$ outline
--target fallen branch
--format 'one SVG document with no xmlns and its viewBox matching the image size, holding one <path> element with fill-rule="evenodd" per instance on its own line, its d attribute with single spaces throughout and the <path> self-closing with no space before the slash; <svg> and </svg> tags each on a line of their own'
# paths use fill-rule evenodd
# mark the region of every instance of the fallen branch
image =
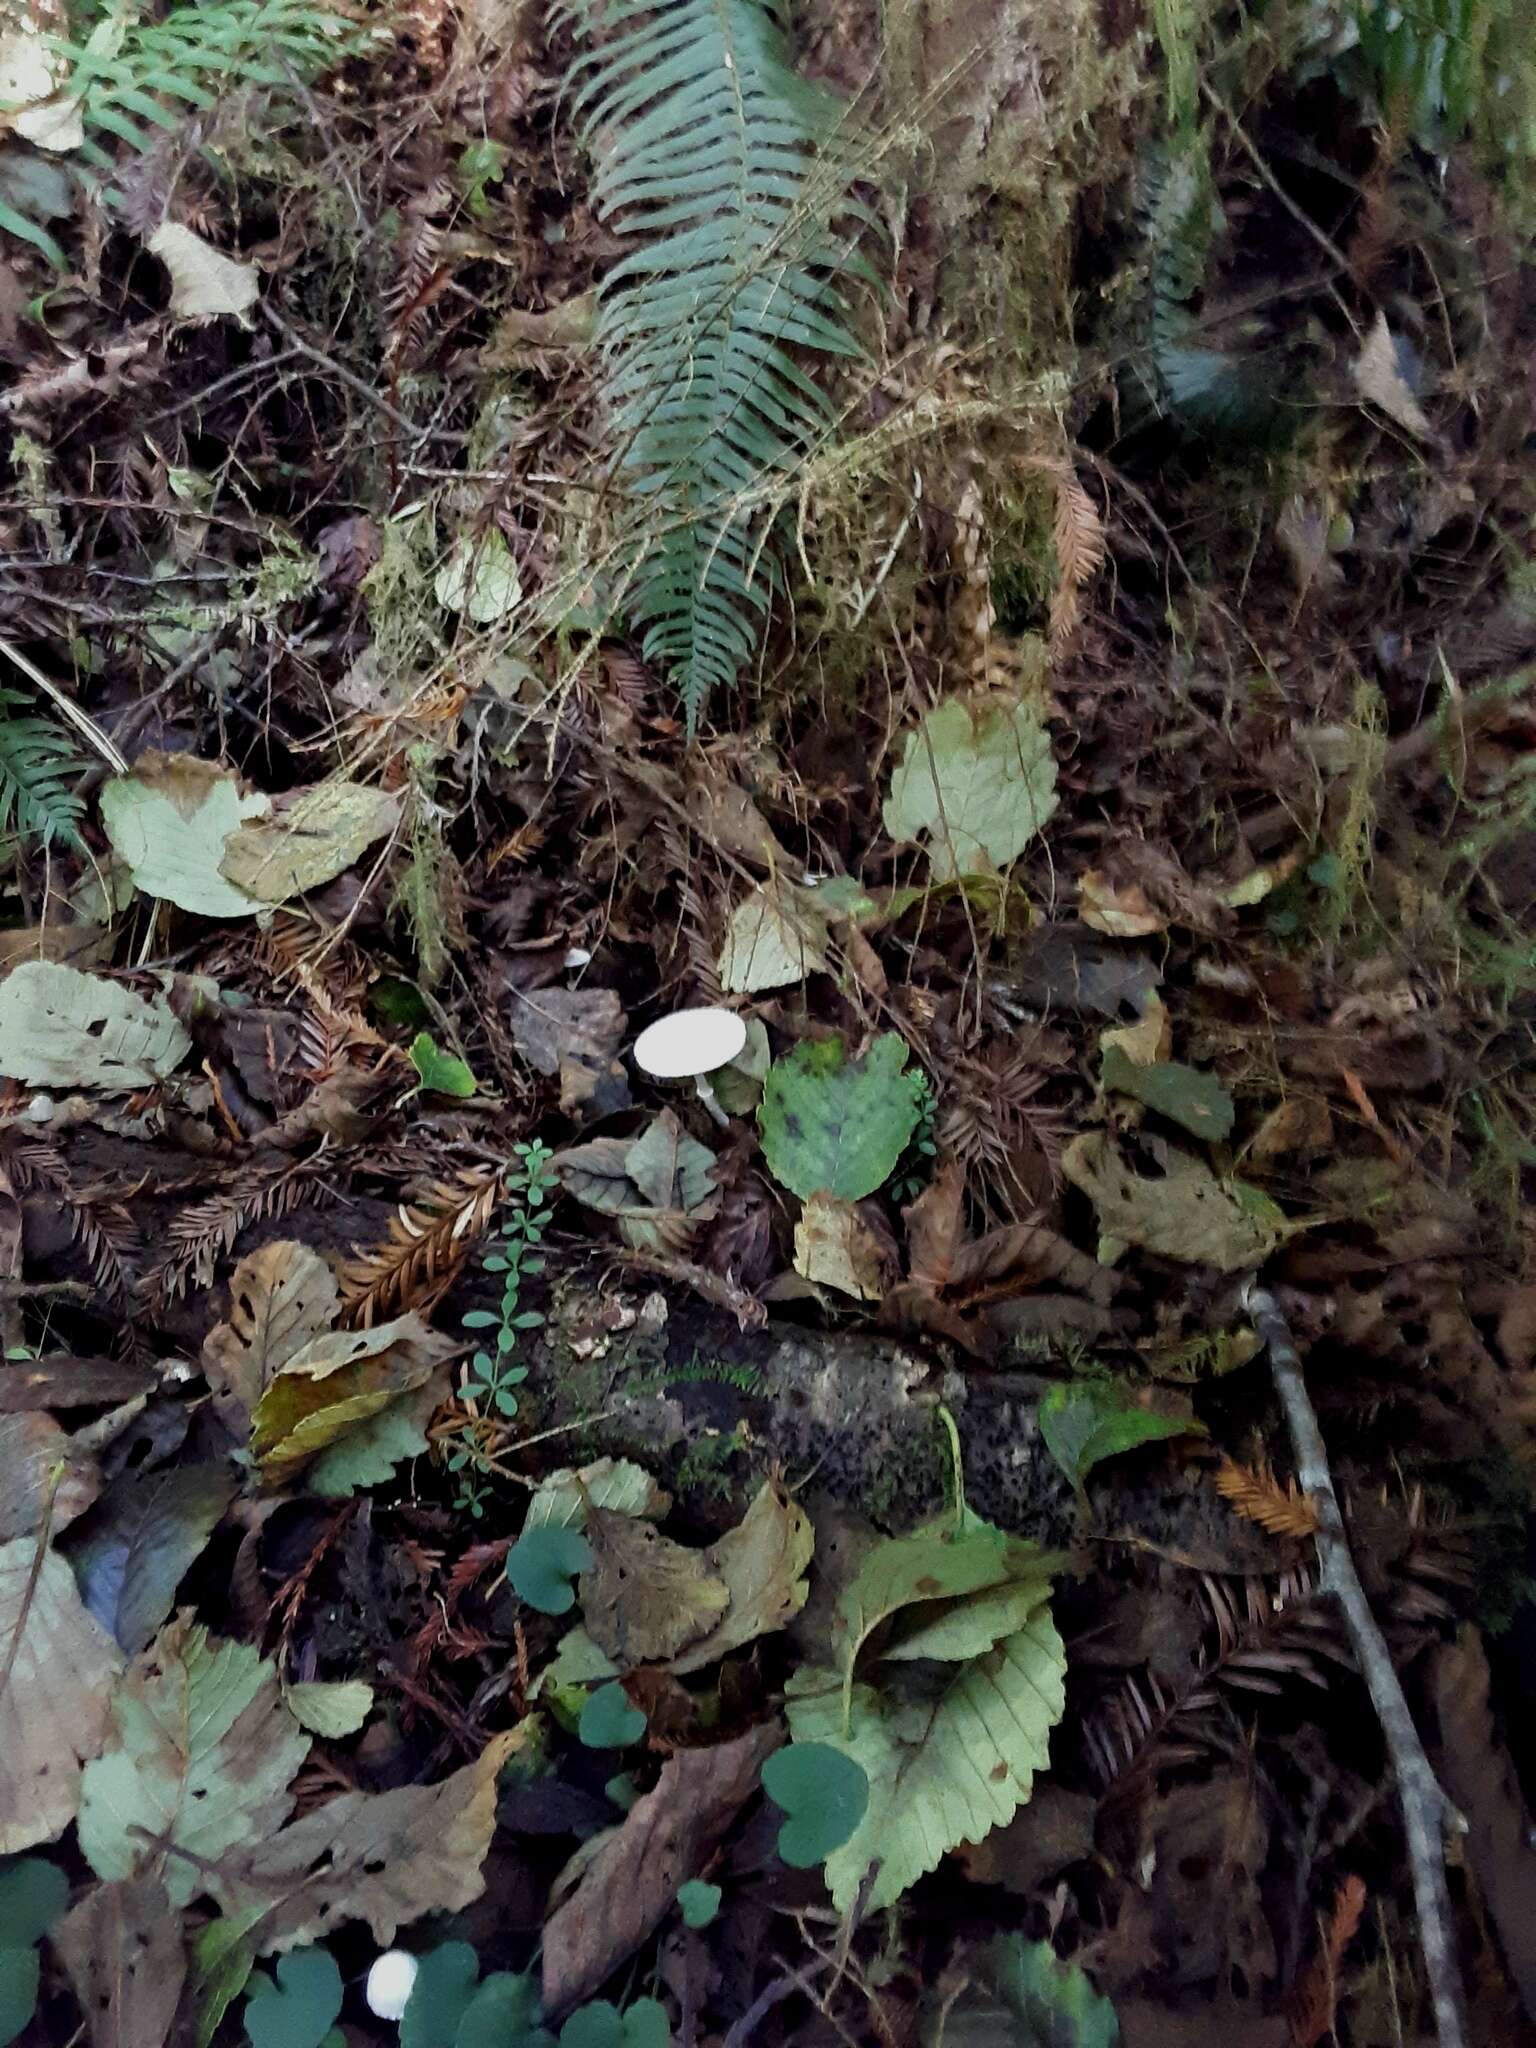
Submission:
<svg viewBox="0 0 1536 2048">
<path fill-rule="evenodd" d="M 1316 1507 L 1320 1589 L 1338 1600 L 1362 1676 L 1385 1737 L 1402 1806 L 1421 1940 L 1441 2048 L 1467 2048 L 1465 2010 L 1445 1868 L 1445 1832 L 1465 1832 L 1465 1821 L 1440 1788 L 1421 1743 L 1387 1645 L 1371 1609 L 1351 1553 L 1320 1430 L 1288 1325 L 1272 1293 L 1254 1284 L 1246 1292 L 1246 1305 L 1268 1354 L 1273 1380 L 1288 1424 L 1300 1485 Z"/>
</svg>

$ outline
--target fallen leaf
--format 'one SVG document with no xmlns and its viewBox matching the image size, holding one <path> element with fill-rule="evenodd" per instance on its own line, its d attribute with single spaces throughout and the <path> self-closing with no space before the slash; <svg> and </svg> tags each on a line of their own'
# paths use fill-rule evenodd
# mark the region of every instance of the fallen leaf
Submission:
<svg viewBox="0 0 1536 2048">
<path fill-rule="evenodd" d="M 935 881 L 947 881 L 963 873 L 1007 867 L 1043 828 L 1057 808 L 1056 763 L 1036 704 L 985 696 L 973 703 L 956 697 L 942 702 L 907 736 L 882 813 L 885 829 L 895 841 L 923 841 Z"/>
<path fill-rule="evenodd" d="M 958 1999 L 944 2001 L 942 2022 L 944 2038 L 951 2048 L 981 2048 L 984 2042 L 1002 2048 L 1010 2044 L 1041 2044 L 1041 2048 L 1119 2048 L 1120 2029 L 1113 2004 L 1097 1992 L 1080 1966 L 1059 1960 L 1048 1940 L 1028 1942 L 1017 1933 L 996 1936 L 987 1949 L 978 1975 Z"/>
<path fill-rule="evenodd" d="M 1077 1137 L 1067 1149 L 1062 1159 L 1063 1174 L 1093 1200 L 1103 1238 L 1113 1244 L 1136 1244 L 1163 1257 L 1210 1265 L 1224 1272 L 1262 1265 L 1287 1233 L 1283 1213 L 1261 1193 L 1241 1182 L 1219 1180 L 1201 1160 L 1168 1147 L 1162 1177 L 1136 1175 L 1109 1134 L 1093 1131 Z"/>
<path fill-rule="evenodd" d="M 732 911 L 717 968 L 723 990 L 732 993 L 754 993 L 788 986 L 804 981 L 810 973 L 828 971 L 826 918 L 809 895 L 786 884 L 760 885 Z"/>
<path fill-rule="evenodd" d="M 237 777 L 217 764 L 187 755 L 151 753 L 140 756 L 131 775 L 108 780 L 100 793 L 101 818 L 110 843 L 140 890 L 192 913 L 217 918 L 253 916 L 263 907 L 259 901 L 220 873 L 228 838 L 247 820 L 265 816 L 270 807 L 266 796 L 242 793 Z"/>
<path fill-rule="evenodd" d="M 597 1507 L 614 1513 L 655 1518 L 665 1513 L 671 1499 L 646 1469 L 628 1460 L 604 1458 L 578 1469 L 562 1468 L 546 1475 L 532 1496 L 523 1524 L 524 1532 L 541 1526 L 583 1528 L 588 1507 Z"/>
<path fill-rule="evenodd" d="M 510 615 L 522 598 L 522 586 L 517 562 L 500 531 L 492 527 L 478 536 L 463 536 L 454 543 L 434 580 L 434 594 L 444 609 L 462 614 L 476 624 L 491 625 Z"/>
<path fill-rule="evenodd" d="M 200 323 L 222 316 L 244 317 L 259 299 L 259 279 L 253 267 L 225 256 L 191 229 L 167 220 L 146 241 L 144 246 L 164 263 L 171 279 L 170 312 L 177 319 Z"/>
<path fill-rule="evenodd" d="M 153 1645 L 130 1664 L 114 1693 L 105 1743 L 84 1771 L 79 1820 L 80 1848 L 98 1875 L 111 1881 L 158 1873 L 174 1905 L 184 1906 L 208 1885 L 204 1863 L 216 1863 L 227 1851 L 270 1835 L 291 1811 L 290 1783 L 311 1745 L 283 1703 L 276 1668 L 249 1645 L 214 1638 L 184 1615 L 166 1626 Z"/>
<path fill-rule="evenodd" d="M 1112 938 L 1125 939 L 1155 935 L 1167 930 L 1167 920 L 1153 905 L 1144 888 L 1135 882 L 1117 886 L 1098 870 L 1088 869 L 1079 878 L 1079 913 L 1085 926 Z"/>
<path fill-rule="evenodd" d="M 363 1680 L 331 1682 L 310 1681 L 289 1684 L 284 1696 L 289 1710 L 303 1728 L 326 1739 L 337 1739 L 357 1732 L 363 1725 L 373 1705 L 374 1689 Z"/>
<path fill-rule="evenodd" d="M 1101 1054 L 1117 1050 L 1129 1061 L 1137 1065 L 1152 1065 L 1167 1059 L 1172 1049 L 1172 1027 L 1169 1012 L 1159 996 L 1151 992 L 1146 998 L 1140 1015 L 1134 1024 L 1106 1029 L 1100 1036 Z"/>
<path fill-rule="evenodd" d="M 72 1570 L 59 1554 L 40 1550 L 35 1538 L 19 1538 L 0 1547 L 0 1694 L 0 1857 L 55 1838 L 75 1818 L 81 1798 L 81 1765 L 98 1751 L 107 1721 L 109 1698 L 123 1661 L 114 1642 L 84 1608 Z"/>
<path fill-rule="evenodd" d="M 147 1087 L 175 1071 L 191 1048 L 191 1037 L 160 997 L 148 1000 L 120 985 L 54 962 L 34 961 L 15 967 L 0 983 L 0 1074 L 29 1085 L 60 1089 L 86 1086 L 121 1092 Z"/>
<path fill-rule="evenodd" d="M 1155 962 L 1144 952 L 1125 949 L 1082 924 L 1060 923 L 1039 925 L 1022 940 L 1010 964 L 1009 983 L 1021 1001 L 1043 1008 L 1095 1014 L 1114 1019 L 1130 1011 L 1141 1015 L 1157 988 L 1160 977 Z"/>
<path fill-rule="evenodd" d="M 717 1194 L 714 1179 L 715 1157 L 707 1148 L 686 1134 L 672 1110 L 664 1110 L 625 1154 L 625 1169 L 647 1205 L 657 1209 L 699 1214 L 712 1212 L 711 1198 Z"/>
<path fill-rule="evenodd" d="M 1319 1096 L 1290 1096 L 1267 1114 L 1254 1136 L 1249 1149 L 1254 1157 L 1261 1160 L 1281 1157 L 1291 1153 L 1307 1153 L 1326 1150 L 1333 1143 L 1333 1119 L 1327 1103 Z"/>
<path fill-rule="evenodd" d="M 179 1582 L 203 1549 L 237 1491 L 235 1475 L 228 1465 L 189 1464 L 173 1466 L 147 1475 L 135 1468 L 119 1473 L 87 1525 L 68 1546 L 85 1605 L 129 1656 L 144 1650 L 171 1611 Z"/>
<path fill-rule="evenodd" d="M 400 1927 L 433 1912 L 458 1913 L 484 1890 L 481 1868 L 495 1828 L 498 1775 L 508 1760 L 529 1739 L 523 1727 L 494 1736 L 477 1760 L 433 1786 L 409 1786 L 381 1793 L 344 1793 L 262 1841 L 225 1854 L 202 1882 L 229 1914 L 248 1913 L 255 1902 L 263 1908 L 251 1938 L 261 1954 L 328 1937 L 346 1920 L 365 1919 L 380 1946 L 390 1945 Z"/>
<path fill-rule="evenodd" d="M 89 1890 L 50 1937 L 69 1977 L 94 2048 L 162 2048 L 172 2037 L 172 2025 L 187 1972 L 180 1922 L 163 1887 L 153 1876 L 98 1885 Z"/>
<path fill-rule="evenodd" d="M 902 1213 L 907 1235 L 910 1278 L 920 1286 L 939 1293 L 947 1284 L 954 1256 L 964 1237 L 964 1208 L 965 1172 L 959 1161 L 951 1159 L 941 1165 L 930 1184 Z"/>
<path fill-rule="evenodd" d="M 758 1114 L 765 1160 L 776 1179 L 804 1201 L 820 1191 L 855 1202 L 875 1192 L 890 1175 L 919 1121 L 918 1074 L 906 1068 L 907 1047 L 900 1035 L 890 1031 L 877 1038 L 864 1056 L 849 1061 L 841 1039 L 804 1040 L 791 1054 L 771 1064 Z"/>
<path fill-rule="evenodd" d="M 625 1666 L 669 1659 L 708 1631 L 728 1607 L 731 1597 L 725 1582 L 710 1571 L 703 1552 L 689 1549 L 662 1535 L 652 1522 L 591 1507 L 583 1524 L 593 1560 L 580 1579 L 580 1594 L 586 1631 L 600 1648 Z"/>
<path fill-rule="evenodd" d="M 17 21 L 0 32 L 0 105 L 8 110 L 0 116 L 0 135 L 9 132 L 42 149 L 57 153 L 75 149 L 86 139 L 78 96 L 66 96 L 63 91 L 69 77 L 70 59 L 53 45 L 37 22 Z"/>
<path fill-rule="evenodd" d="M 266 816 L 237 825 L 225 839 L 219 873 L 250 897 L 269 904 L 282 903 L 297 895 L 320 888 L 353 865 L 370 846 L 393 831 L 400 821 L 400 797 L 379 788 L 342 780 L 293 791 L 273 800 Z"/>
<path fill-rule="evenodd" d="M 526 993 L 514 990 L 511 1000 L 510 1031 L 516 1048 L 536 1071 L 549 1077 L 559 1073 L 562 1057 L 579 1057 L 603 1065 L 614 1056 L 624 1037 L 627 1018 L 617 993 L 611 989 L 578 989 L 543 988 Z"/>
<path fill-rule="evenodd" d="M 85 1512 L 99 1496 L 102 1482 L 95 1457 L 75 1443 L 56 1421 L 40 1411 L 0 1415 L 0 1544 L 19 1537 L 32 1537 L 45 1527 L 55 1536 Z"/>
<path fill-rule="evenodd" d="M 680 1752 L 665 1761 L 655 1788 L 635 1801 L 621 1826 L 592 1853 L 576 1888 L 546 1923 L 543 1940 L 543 1992 L 546 2009 L 557 2016 L 591 1994 L 654 1932 L 673 1905 L 680 1884 L 697 1876 L 738 1809 L 755 1790 L 762 1764 L 783 1741 L 779 1725 L 771 1722 L 723 1745 Z"/>
<path fill-rule="evenodd" d="M 1118 1046 L 1110 1046 L 1104 1053 L 1100 1071 L 1104 1088 L 1129 1096 L 1207 1142 L 1220 1143 L 1230 1134 L 1235 1116 L 1233 1100 L 1214 1075 L 1177 1062 L 1159 1061 L 1143 1064 L 1128 1058 Z"/>
<path fill-rule="evenodd" d="M 413 1312 L 367 1329 L 330 1331 L 313 1338 L 278 1368 L 251 1412 L 250 1452 L 265 1487 L 288 1485 L 306 1465 L 359 1426 L 427 1385 L 441 1363 L 458 1348 L 456 1340 L 432 1330 Z"/>
<path fill-rule="evenodd" d="M 708 1634 L 669 1660 L 668 1670 L 679 1676 L 697 1671 L 764 1635 L 782 1628 L 803 1608 L 808 1594 L 807 1573 L 816 1539 L 810 1518 L 777 1484 L 764 1483 L 740 1523 L 704 1552 L 708 1566 L 728 1588 L 729 1606 Z"/>
<path fill-rule="evenodd" d="M 818 1191 L 806 1200 L 794 1231 L 793 1270 L 814 1284 L 826 1286 L 858 1299 L 877 1301 L 883 1296 L 888 1278 L 885 1249 L 851 1201 Z"/>
<path fill-rule="evenodd" d="M 1088 1474 L 1102 1461 L 1148 1444 L 1201 1430 L 1201 1426 L 1187 1419 L 1155 1412 L 1131 1400 L 1114 1387 L 1093 1380 L 1052 1386 L 1040 1403 L 1038 1417 L 1041 1434 L 1049 1452 L 1082 1499 Z"/>
<path fill-rule="evenodd" d="M 317 1253 L 297 1241 L 280 1239 L 241 1259 L 230 1282 L 230 1320 L 217 1325 L 204 1340 L 201 1363 L 218 1413 L 237 1441 L 244 1445 L 250 1434 L 252 1411 L 279 1370 L 332 1324 L 340 1304 L 340 1290 L 331 1269 Z"/>
<path fill-rule="evenodd" d="M 1420 404 L 1410 377 L 1416 371 L 1413 356 L 1406 343 L 1392 335 L 1385 312 L 1380 310 L 1352 366 L 1352 377 L 1359 395 L 1421 441 L 1432 444 L 1439 438 Z"/>
<path fill-rule="evenodd" d="M 58 1352 L 37 1359 L 0 1361 L 0 1415 L 47 1409 L 80 1407 L 122 1401 L 154 1391 L 160 1380 L 148 1367 L 102 1358 L 80 1357 Z"/>
</svg>

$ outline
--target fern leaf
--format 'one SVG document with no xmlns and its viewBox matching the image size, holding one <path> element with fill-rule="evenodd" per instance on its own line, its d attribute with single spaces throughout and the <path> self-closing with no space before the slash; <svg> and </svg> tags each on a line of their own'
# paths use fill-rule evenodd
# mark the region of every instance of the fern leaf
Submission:
<svg viewBox="0 0 1536 2048">
<path fill-rule="evenodd" d="M 473 1247 L 488 1227 L 501 1191 L 499 1178 L 467 1172 L 453 1181 L 439 1182 L 421 1205 L 398 1205 L 385 1242 L 370 1249 L 354 1247 L 354 1255 L 339 1267 L 344 1319 L 351 1326 L 366 1327 L 412 1308 L 428 1308 L 446 1293 Z"/>
<path fill-rule="evenodd" d="M 17 713 L 10 707 L 27 705 L 30 700 L 18 692 L 0 688 L 0 838 L 38 839 L 45 848 L 56 838 L 78 848 L 82 843 L 78 828 L 84 809 L 83 801 L 68 785 L 68 779 L 83 772 L 87 764 L 63 729 L 46 717 Z"/>
<path fill-rule="evenodd" d="M 591 46 L 577 64 L 576 116 L 597 162 L 592 195 L 600 218 L 639 245 L 611 269 L 602 287 L 597 332 L 605 404 L 619 450 L 619 480 L 636 514 L 626 545 L 625 602 L 643 632 L 644 653 L 674 672 L 691 733 L 712 690 L 729 684 L 752 653 L 781 574 L 772 547 L 772 484 L 831 427 L 831 405 L 790 351 L 844 357 L 858 353 L 839 279 L 859 267 L 850 247 L 830 231 L 834 212 L 854 213 L 835 141 L 840 105 L 792 73 L 782 12 L 773 0 L 624 0 L 602 8 L 577 0 L 574 19 Z"/>
</svg>

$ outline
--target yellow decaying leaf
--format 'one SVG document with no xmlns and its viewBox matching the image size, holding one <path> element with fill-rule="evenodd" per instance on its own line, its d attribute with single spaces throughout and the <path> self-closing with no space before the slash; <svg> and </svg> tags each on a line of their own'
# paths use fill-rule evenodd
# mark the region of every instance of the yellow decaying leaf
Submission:
<svg viewBox="0 0 1536 2048">
<path fill-rule="evenodd" d="M 145 246 L 164 263 L 171 279 L 170 311 L 175 318 L 200 322 L 223 316 L 244 317 L 259 298 L 259 283 L 255 268 L 226 257 L 188 227 L 167 220 L 148 239 Z"/>
<path fill-rule="evenodd" d="M 242 890 L 266 903 L 277 904 L 329 882 L 355 862 L 365 850 L 394 829 L 400 816 L 400 798 L 379 788 L 339 780 L 300 790 L 275 800 L 268 816 L 239 825 L 226 839 L 219 872 Z"/>
<path fill-rule="evenodd" d="M 1406 377 L 1397 342 L 1390 329 L 1385 313 L 1380 311 L 1352 367 L 1353 381 L 1363 400 L 1376 406 L 1397 424 L 1422 441 L 1433 443 L 1437 437 Z"/>
<path fill-rule="evenodd" d="M 830 1287 L 861 1300 L 880 1300 L 884 1293 L 884 1255 L 878 1240 L 850 1201 L 819 1191 L 806 1199 L 794 1236 L 794 1270 L 809 1281 Z"/>
<path fill-rule="evenodd" d="M 252 1411 L 250 1447 L 264 1486 L 285 1486 L 317 1455 L 365 1421 L 427 1384 L 439 1364 L 457 1348 L 454 1341 L 433 1331 L 413 1313 L 366 1330 L 330 1331 L 312 1340 L 279 1368 Z"/>
<path fill-rule="evenodd" d="M 1167 929 L 1167 919 L 1154 908 L 1144 889 L 1138 883 L 1119 888 L 1097 869 L 1088 869 L 1079 877 L 1080 914 L 1082 921 L 1092 929 L 1114 938 L 1138 938 L 1159 933 Z"/>
<path fill-rule="evenodd" d="M 1282 1240 L 1287 1228 L 1283 1213 L 1262 1193 L 1239 1182 L 1219 1180 L 1204 1161 L 1170 1147 L 1166 1152 L 1162 1177 L 1136 1174 L 1110 1134 L 1092 1131 L 1076 1138 L 1063 1154 L 1062 1169 L 1067 1178 L 1087 1193 L 1095 1205 L 1105 1253 L 1132 1243 L 1161 1256 L 1233 1271 L 1261 1264 Z"/>
<path fill-rule="evenodd" d="M 709 1631 L 729 1605 L 731 1595 L 724 1581 L 710 1572 L 705 1552 L 689 1549 L 662 1535 L 651 1522 L 630 1515 L 589 1507 L 584 1530 L 593 1552 L 593 1562 L 580 1581 L 582 1607 L 588 1633 L 600 1648 L 626 1666 L 670 1658 Z"/>
<path fill-rule="evenodd" d="M 277 1372 L 335 1320 L 340 1298 L 337 1281 L 322 1258 L 300 1242 L 285 1240 L 265 1245 L 239 1261 L 230 1285 L 230 1317 L 209 1332 L 203 1344 L 202 1365 L 217 1411 L 238 1441 L 249 1434 L 251 1414 Z"/>
<path fill-rule="evenodd" d="M 1147 998 L 1140 1017 L 1134 1025 L 1104 1030 L 1100 1038 L 1101 1053 L 1117 1047 L 1132 1064 L 1141 1066 L 1153 1065 L 1168 1059 L 1172 1048 L 1172 1032 L 1169 1014 L 1160 997 L 1153 993 Z"/>
</svg>

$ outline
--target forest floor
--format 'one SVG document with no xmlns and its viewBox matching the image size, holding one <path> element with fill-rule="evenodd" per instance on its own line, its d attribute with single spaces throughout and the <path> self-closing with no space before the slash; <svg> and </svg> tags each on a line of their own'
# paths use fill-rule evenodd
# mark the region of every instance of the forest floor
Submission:
<svg viewBox="0 0 1536 2048">
<path fill-rule="evenodd" d="M 0 2044 L 647 2048 L 1297 2048 L 1536 2043 L 1536 1543 L 1536 1067 L 1536 54 L 1513 12 L 1468 7 L 1503 67 L 1485 105 L 1459 72 L 1471 32 L 1334 33 L 1305 8 L 921 8 L 881 39 L 872 11 L 816 0 L 792 24 L 793 61 L 860 116 L 858 347 L 830 377 L 837 431 L 782 479 L 780 585 L 748 663 L 689 720 L 665 660 L 605 585 L 614 449 L 596 333 L 623 235 L 596 196 L 576 104 L 579 22 L 494 0 L 400 0 L 229 63 L 203 109 L 168 91 L 176 11 L 150 4 L 101 61 L 44 54 L 63 12 L 40 0 L 1 34 L 0 236 L 0 792 L 8 841 L 0 978 Z M 1338 1556 L 1352 1559 L 1449 1815 L 1443 1907 L 1417 1899 L 1382 1686 L 1334 1596 Z M 689 1008 L 724 1012 L 725 1059 L 665 1079 L 634 1058 L 645 1028 Z M 1275 1390 L 1289 1332 L 1344 1520 Z M 399 2029 L 370 1967 L 398 1945 L 422 1970 Z M 315 19 L 294 0 L 224 0 L 203 20 Z"/>
</svg>

